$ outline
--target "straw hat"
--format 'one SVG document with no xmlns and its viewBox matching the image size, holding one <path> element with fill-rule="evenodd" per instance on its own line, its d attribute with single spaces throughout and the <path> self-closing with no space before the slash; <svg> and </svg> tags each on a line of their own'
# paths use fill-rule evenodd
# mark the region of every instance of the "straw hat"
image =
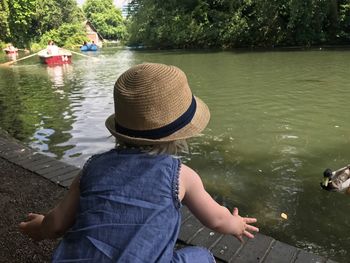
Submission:
<svg viewBox="0 0 350 263">
<path fill-rule="evenodd" d="M 162 64 L 150 63 L 145 63 L 134 66 L 122 74 L 115 83 L 114 90 L 114 95 L 115 113 L 108 117 L 105 124 L 109 131 L 116 137 L 121 139 L 126 142 L 145 145 L 155 144 L 188 138 L 198 134 L 206 127 L 210 118 L 209 110 L 205 103 L 198 98 L 193 96 L 188 84 L 186 76 L 179 68 Z"/>
</svg>

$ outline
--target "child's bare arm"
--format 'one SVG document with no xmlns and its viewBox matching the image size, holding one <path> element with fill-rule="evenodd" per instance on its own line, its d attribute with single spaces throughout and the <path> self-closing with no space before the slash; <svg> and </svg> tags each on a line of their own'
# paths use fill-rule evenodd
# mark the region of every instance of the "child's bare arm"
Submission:
<svg viewBox="0 0 350 263">
<path fill-rule="evenodd" d="M 76 211 L 78 206 L 79 199 L 80 193 L 79 187 L 80 173 L 74 180 L 71 185 L 68 192 L 60 202 L 51 210 L 44 216 L 39 214 L 29 213 L 27 222 L 21 222 L 19 226 L 22 233 L 27 235 L 35 240 L 50 239 L 56 238 L 64 234 L 73 224 L 75 220 Z"/>
<path fill-rule="evenodd" d="M 218 204 L 206 191 L 200 178 L 197 173 L 185 165 L 182 164 L 180 172 L 180 198 L 182 201 L 201 222 L 206 226 L 218 232 L 225 234 L 232 234 L 242 241 L 243 235 L 249 238 L 253 238 L 255 236 L 250 232 L 258 232 L 259 229 L 249 224 L 257 222 L 256 218 L 243 218 L 238 214 L 238 210 L 236 207 L 232 214 L 227 208 Z"/>
</svg>

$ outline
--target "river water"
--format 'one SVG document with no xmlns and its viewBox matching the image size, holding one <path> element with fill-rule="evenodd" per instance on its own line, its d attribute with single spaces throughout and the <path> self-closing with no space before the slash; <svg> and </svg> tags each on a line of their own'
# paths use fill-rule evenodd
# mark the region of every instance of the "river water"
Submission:
<svg viewBox="0 0 350 263">
<path fill-rule="evenodd" d="M 317 254 L 342 262 L 349 262 L 350 252 L 350 196 L 338 193 L 329 193 L 320 188 L 323 170 L 328 167 L 337 169 L 350 163 L 350 83 L 350 50 L 329 51 L 324 50 L 280 52 L 136 51 L 127 49 L 107 48 L 94 54 L 88 54 L 93 59 L 74 55 L 72 65 L 49 67 L 39 64 L 37 56 L 21 61 L 11 67 L 0 67 L 0 126 L 12 135 L 38 151 L 80 167 L 91 154 L 104 151 L 114 146 L 114 140 L 104 126 L 104 119 L 113 112 L 113 85 L 119 75 L 131 66 L 143 62 L 155 62 L 176 65 L 186 72 L 193 93 L 207 103 L 211 111 L 211 120 L 208 127 L 200 137 L 190 140 L 191 154 L 184 160 L 200 174 L 208 191 L 219 201 L 230 208 L 238 206 L 242 215 L 257 217 L 261 232 L 287 243 Z M 281 213 L 287 214 L 288 219 L 281 218 Z M 0 63 L 8 60 L 3 54 Z"/>
</svg>

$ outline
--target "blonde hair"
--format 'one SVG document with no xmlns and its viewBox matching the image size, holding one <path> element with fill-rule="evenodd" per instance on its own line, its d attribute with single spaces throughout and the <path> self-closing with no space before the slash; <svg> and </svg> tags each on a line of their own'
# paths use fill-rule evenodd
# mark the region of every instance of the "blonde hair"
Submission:
<svg viewBox="0 0 350 263">
<path fill-rule="evenodd" d="M 185 139 L 172 141 L 170 142 L 165 142 L 160 144 L 148 145 L 147 146 L 141 145 L 130 144 L 118 139 L 116 142 L 116 147 L 117 149 L 124 148 L 137 148 L 144 152 L 151 154 L 149 155 L 167 154 L 175 156 L 180 156 L 182 152 L 183 153 L 189 153 L 189 148 L 186 140 Z"/>
</svg>

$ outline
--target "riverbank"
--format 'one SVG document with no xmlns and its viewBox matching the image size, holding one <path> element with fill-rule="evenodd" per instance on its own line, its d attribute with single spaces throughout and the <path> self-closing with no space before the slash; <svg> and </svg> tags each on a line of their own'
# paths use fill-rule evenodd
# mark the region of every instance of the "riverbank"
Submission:
<svg viewBox="0 0 350 263">
<path fill-rule="evenodd" d="M 19 232 L 18 225 L 26 216 L 28 212 L 46 213 L 64 194 L 73 177 L 79 169 L 75 167 L 35 152 L 17 141 L 9 137 L 6 133 L 2 133 L 0 128 L 0 197 L 1 214 L 0 219 L 1 232 L 0 237 L 0 262 L 50 262 L 50 258 L 57 241 L 51 241 L 33 242 Z M 182 216 L 182 222 L 177 244 L 178 247 L 193 245 L 205 247 L 211 250 L 218 262 L 238 262 L 291 263 L 317 262 L 328 263 L 335 263 L 332 260 L 312 254 L 279 241 L 260 233 L 253 239 L 241 243 L 232 236 L 218 234 L 203 226 L 184 206 L 181 210 Z"/>
<path fill-rule="evenodd" d="M 276 46 L 266 47 L 268 46 L 262 47 L 255 46 L 249 47 L 241 47 L 231 48 L 233 47 L 225 48 L 226 47 L 218 48 L 182 48 L 184 49 L 178 48 L 161 48 L 149 47 L 141 45 L 137 46 L 119 46 L 118 49 L 123 49 L 123 48 L 136 51 L 142 51 L 155 52 L 159 51 L 176 52 L 206 52 L 210 53 L 217 52 L 225 52 L 223 51 L 230 52 L 238 53 L 245 52 L 274 52 L 305 51 L 318 51 L 322 50 L 337 51 L 350 51 L 350 45 L 344 45 L 327 45 L 297 46 Z"/>
</svg>

